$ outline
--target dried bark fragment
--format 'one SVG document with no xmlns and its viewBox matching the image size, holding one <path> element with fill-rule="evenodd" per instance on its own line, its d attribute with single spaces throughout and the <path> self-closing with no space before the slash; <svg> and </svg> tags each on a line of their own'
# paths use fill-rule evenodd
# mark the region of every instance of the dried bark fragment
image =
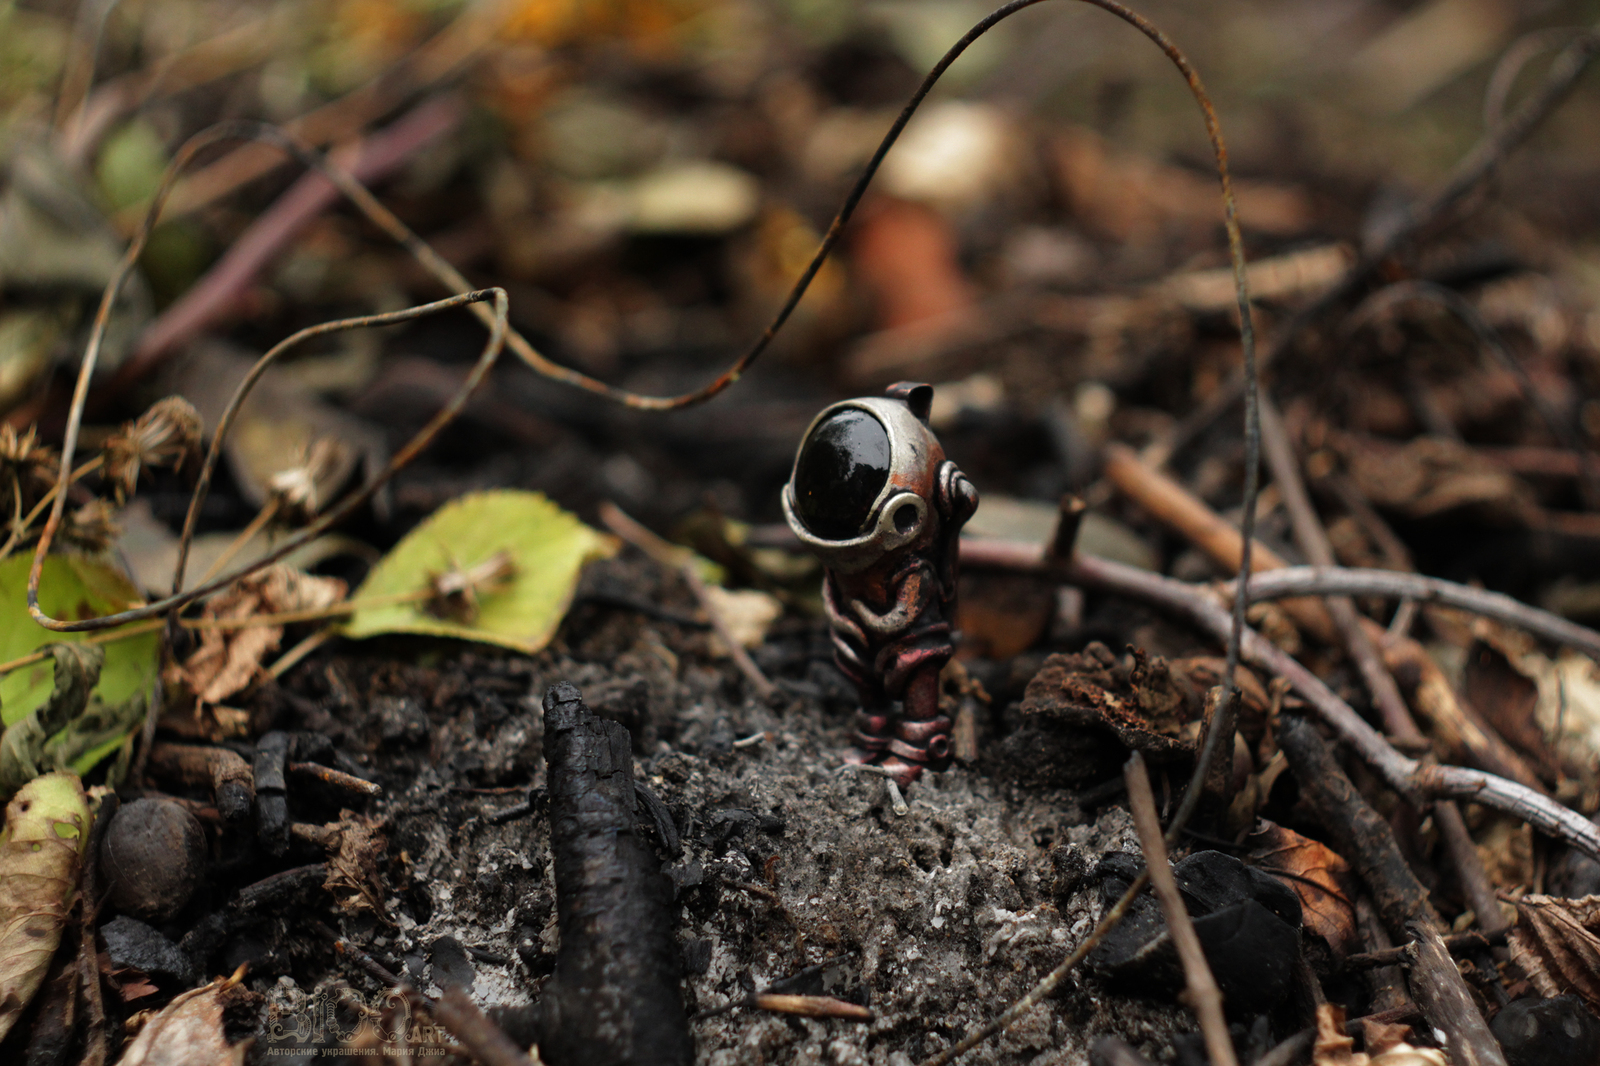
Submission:
<svg viewBox="0 0 1600 1066">
<path fill-rule="evenodd" d="M 1125 670 L 1105 645 L 1093 642 L 1077 655 L 1051 655 L 1027 687 L 1021 708 L 1023 715 L 1112 733 L 1123 745 L 1160 761 L 1193 754 L 1196 734 L 1185 727 L 1202 719 L 1200 694 L 1161 657 L 1150 657 L 1141 649 L 1132 649 L 1132 668 Z"/>
<path fill-rule="evenodd" d="M 551 687 L 544 700 L 548 795 L 560 941 L 554 972 L 541 996 L 540 1056 L 553 1066 L 687 1065 L 693 1059 L 693 1048 L 679 991 L 680 955 L 671 930 L 671 888 L 650 845 L 640 834 L 630 735 L 621 724 L 593 717 L 573 685 L 562 683 Z"/>
</svg>

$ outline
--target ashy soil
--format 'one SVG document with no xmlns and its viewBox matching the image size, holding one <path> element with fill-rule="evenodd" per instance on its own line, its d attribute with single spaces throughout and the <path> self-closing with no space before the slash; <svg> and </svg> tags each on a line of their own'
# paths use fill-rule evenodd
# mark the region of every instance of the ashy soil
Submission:
<svg viewBox="0 0 1600 1066">
<path fill-rule="evenodd" d="M 682 839 L 681 855 L 662 855 L 676 890 L 676 934 L 684 955 L 684 1001 L 691 1016 L 769 988 L 832 996 L 871 1007 L 872 1022 L 804 1018 L 740 1008 L 693 1021 L 698 1061 L 719 1066 L 761 1062 L 905 1064 L 935 1053 L 1021 996 L 1086 936 L 1101 912 L 1099 889 L 1086 877 L 1102 853 L 1138 849 L 1129 817 L 1121 808 L 1086 809 L 1066 790 L 1022 788 L 998 775 L 993 758 L 927 775 L 906 793 L 908 813 L 896 816 L 882 780 L 842 765 L 852 704 L 832 664 L 822 623 L 788 620 L 762 651 L 763 664 L 788 685 L 770 704 L 746 696 L 741 679 L 698 629 L 580 602 L 556 646 L 533 659 L 419 645 L 351 646 L 295 669 L 278 693 L 281 728 L 322 730 L 388 790 L 367 812 L 385 818 L 391 842 L 381 880 L 389 922 L 368 911 L 345 919 L 342 933 L 434 994 L 444 966 L 487 1007 L 527 1002 L 551 970 L 558 944 L 548 825 L 537 799 L 527 814 L 512 810 L 543 784 L 541 697 L 552 683 L 570 680 L 597 713 L 624 722 L 634 735 L 638 777 L 664 802 Z M 1158 1057 L 1191 1021 L 1178 1005 L 1115 994 L 1083 969 L 1001 1038 L 972 1053 L 968 1062 L 1081 1064 L 1095 1036 L 1113 1031 Z M 303 1014 L 312 996 L 345 982 L 375 1000 L 383 989 L 286 910 L 273 919 L 277 967 L 257 967 L 250 982 L 266 994 L 268 1020 L 256 1054 L 305 1059 L 332 1051 L 273 1037 L 269 1020 Z M 640 558 L 598 564 L 585 586 L 623 581 L 687 610 L 687 595 Z"/>
</svg>

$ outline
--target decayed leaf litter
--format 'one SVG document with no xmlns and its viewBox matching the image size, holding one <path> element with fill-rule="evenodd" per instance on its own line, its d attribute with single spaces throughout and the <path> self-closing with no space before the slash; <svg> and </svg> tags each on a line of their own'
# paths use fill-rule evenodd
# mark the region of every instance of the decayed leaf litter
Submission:
<svg viewBox="0 0 1600 1066">
<path fill-rule="evenodd" d="M 1126 318 L 1119 319 L 1115 316 L 1111 316 L 1111 326 L 1098 324 L 1106 318 L 1102 315 L 1096 322 L 1090 339 L 1096 339 L 1105 346 L 1099 349 L 1101 358 L 1108 367 L 1115 364 L 1130 351 L 1126 346 L 1128 339 L 1122 335 Z M 619 212 L 611 217 L 619 221 L 612 221 L 607 224 L 624 230 L 637 225 L 640 218 L 660 217 L 644 214 L 636 204 L 630 209 L 631 213 Z M 551 31 L 551 22 L 543 22 L 534 18 L 530 32 L 536 35 L 554 33 L 557 40 L 563 34 L 577 34 L 585 31 L 581 29 L 571 29 L 582 20 L 575 21 L 556 31 Z M 366 38 L 368 48 L 372 47 L 373 38 L 381 40 L 383 36 L 382 20 L 378 20 L 379 26 L 366 25 L 362 27 L 369 32 L 377 30 L 372 37 Z M 1374 45 L 1373 58 L 1367 61 L 1369 65 L 1378 64 L 1381 68 L 1383 49 L 1377 45 L 1388 36 L 1382 36 Z M 601 342 L 594 350 L 604 357 L 606 350 L 605 332 L 609 327 L 604 324 L 606 316 L 602 314 Z M 664 202 L 670 208 L 672 204 L 672 199 L 656 193 L 657 198 L 649 202 L 655 205 L 652 210 L 659 212 L 663 209 L 658 205 Z M 1462 496 L 1459 492 L 1447 500 L 1452 503 L 1471 502 L 1481 497 Z M 1122 202 L 1137 215 L 1138 210 L 1137 197 L 1130 195 Z M 1450 62 L 1459 62 L 1459 58 L 1451 61 L 1448 56 L 1441 66 L 1437 64 L 1432 68 L 1438 77 L 1437 70 L 1450 70 Z M 633 186 L 637 191 L 650 188 L 647 182 L 642 179 Z M 1404 23 L 1393 28 L 1393 33 L 1401 33 L 1404 29 Z M 1126 187 L 1134 189 L 1142 188 L 1129 181 Z M 952 292 L 960 292 L 961 286 L 951 286 Z M 670 182 L 663 182 L 664 187 L 669 191 L 672 187 Z M 1417 92 L 1416 86 L 1412 85 L 1408 92 Z M 1136 351 L 1140 340 L 1133 338 Z M 645 202 L 641 191 L 639 203 Z M 686 225 L 680 218 L 676 225 Z M 938 224 L 936 219 L 933 224 L 933 228 L 937 229 Z M 554 24 L 562 25 L 561 20 L 557 19 Z M 363 39 L 359 33 L 356 37 L 358 41 Z M 1383 405 L 1375 405 L 1381 412 Z M 1073 324 L 1069 329 L 1080 328 Z M 376 51 L 381 52 L 382 48 L 377 46 Z M 947 260 L 944 264 L 947 268 L 950 264 Z M 704 218 L 703 213 L 695 218 Z M 1388 415 L 1392 417 L 1392 407 Z M 655 227 L 659 222 L 650 224 Z M 704 224 L 696 221 L 696 225 Z M 1491 494 L 1490 502 L 1494 502 Z"/>
</svg>

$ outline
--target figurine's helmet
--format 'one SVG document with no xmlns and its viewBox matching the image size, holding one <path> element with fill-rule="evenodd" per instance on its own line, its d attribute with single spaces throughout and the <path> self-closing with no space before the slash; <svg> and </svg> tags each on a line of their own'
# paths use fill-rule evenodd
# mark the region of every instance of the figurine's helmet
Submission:
<svg viewBox="0 0 1600 1066">
<path fill-rule="evenodd" d="M 938 517 L 933 505 L 945 453 L 926 422 L 933 389 L 927 385 L 893 387 L 888 396 L 850 399 L 825 408 L 810 425 L 797 452 L 792 476 L 782 493 L 783 512 L 793 531 L 828 567 L 848 573 L 865 569 L 884 555 L 936 531 Z"/>
</svg>

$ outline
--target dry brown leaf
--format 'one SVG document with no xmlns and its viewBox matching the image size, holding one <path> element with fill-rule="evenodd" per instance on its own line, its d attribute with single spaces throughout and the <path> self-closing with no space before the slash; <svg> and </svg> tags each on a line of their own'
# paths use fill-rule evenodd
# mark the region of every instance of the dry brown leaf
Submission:
<svg viewBox="0 0 1600 1066">
<path fill-rule="evenodd" d="M 1544 653 L 1536 639 L 1526 633 L 1479 618 L 1472 623 L 1473 637 L 1501 654 L 1512 669 L 1533 683 L 1536 690 L 1532 715 L 1536 725 L 1559 764 L 1572 776 L 1591 777 L 1600 763 L 1600 663 L 1577 651 L 1563 648 L 1553 659 Z"/>
<path fill-rule="evenodd" d="M 1406 1037 L 1410 1035 L 1411 1029 L 1410 1025 L 1387 1022 L 1371 1018 L 1363 1018 L 1358 1020 L 1362 1028 L 1364 1046 L 1369 1052 L 1380 1056 L 1393 1049 L 1397 1049 L 1406 1044 Z"/>
<path fill-rule="evenodd" d="M 234 975 L 180 994 L 158 1014 L 147 1021 L 120 1061 L 119 1066 L 242 1066 L 250 1041 L 229 1045 L 223 1029 L 222 1016 L 242 981 L 244 970 L 242 966 Z"/>
<path fill-rule="evenodd" d="M 933 209 L 905 201 L 880 197 L 858 213 L 851 245 L 852 266 L 877 299 L 878 325 L 885 330 L 946 321 L 971 311 L 974 300 L 972 289 L 959 264 L 955 237 L 949 222 Z"/>
<path fill-rule="evenodd" d="M 1600 895 L 1573 899 L 1528 894 L 1515 902 L 1518 920 L 1508 933 L 1508 944 L 1512 959 L 1542 995 L 1549 997 L 1575 992 L 1592 1008 L 1600 1008 Z"/>
<path fill-rule="evenodd" d="M 1301 902 L 1305 926 L 1313 933 L 1324 938 L 1337 958 L 1341 959 L 1360 944 L 1354 904 L 1357 888 L 1354 876 L 1347 862 L 1327 846 L 1262 818 L 1245 841 L 1253 848 L 1245 858 L 1253 865 L 1280 878 L 1296 893 Z"/>
<path fill-rule="evenodd" d="M 1317 1008 L 1316 1019 L 1317 1035 L 1313 1047 L 1312 1066 L 1449 1066 L 1450 1061 L 1441 1050 L 1417 1048 L 1402 1041 L 1394 1042 L 1376 1055 L 1353 1051 L 1353 1038 L 1345 1034 L 1345 1014 L 1340 1006 L 1324 1003 Z M 1367 1028 L 1368 1040 L 1376 1032 L 1380 1040 L 1391 1039 L 1394 1028 L 1404 1031 L 1405 1027 L 1385 1026 L 1380 1029 L 1376 1026 Z"/>
<path fill-rule="evenodd" d="M 342 809 L 339 822 L 330 827 L 328 874 L 323 885 L 335 898 L 346 913 L 353 915 L 368 909 L 387 918 L 382 886 L 378 879 L 379 865 L 387 850 L 387 839 L 383 832 L 384 820 Z"/>
<path fill-rule="evenodd" d="M 175 671 L 178 678 L 205 703 L 218 703 L 250 686 L 260 674 L 264 656 L 278 646 L 283 634 L 282 625 L 263 625 L 236 629 L 201 629 L 199 648 Z M 233 621 L 288 612 L 324 609 L 344 600 L 348 586 L 339 579 L 313 576 L 281 563 L 243 579 L 207 602 L 201 618 Z"/>
<path fill-rule="evenodd" d="M 986 574 L 983 581 L 963 588 L 959 601 L 959 625 L 964 647 L 973 649 L 973 654 L 999 660 L 1009 659 L 1031 647 L 1048 628 L 1056 610 L 1056 599 L 1052 588 L 1025 575 Z"/>
<path fill-rule="evenodd" d="M 1361 1066 L 1367 1057 L 1353 1051 L 1354 1040 L 1344 1032 L 1345 1014 L 1343 1009 L 1335 1004 L 1325 1003 L 1318 1006 L 1316 1012 L 1316 1036 L 1313 1047 L 1312 1066 Z"/>
</svg>

